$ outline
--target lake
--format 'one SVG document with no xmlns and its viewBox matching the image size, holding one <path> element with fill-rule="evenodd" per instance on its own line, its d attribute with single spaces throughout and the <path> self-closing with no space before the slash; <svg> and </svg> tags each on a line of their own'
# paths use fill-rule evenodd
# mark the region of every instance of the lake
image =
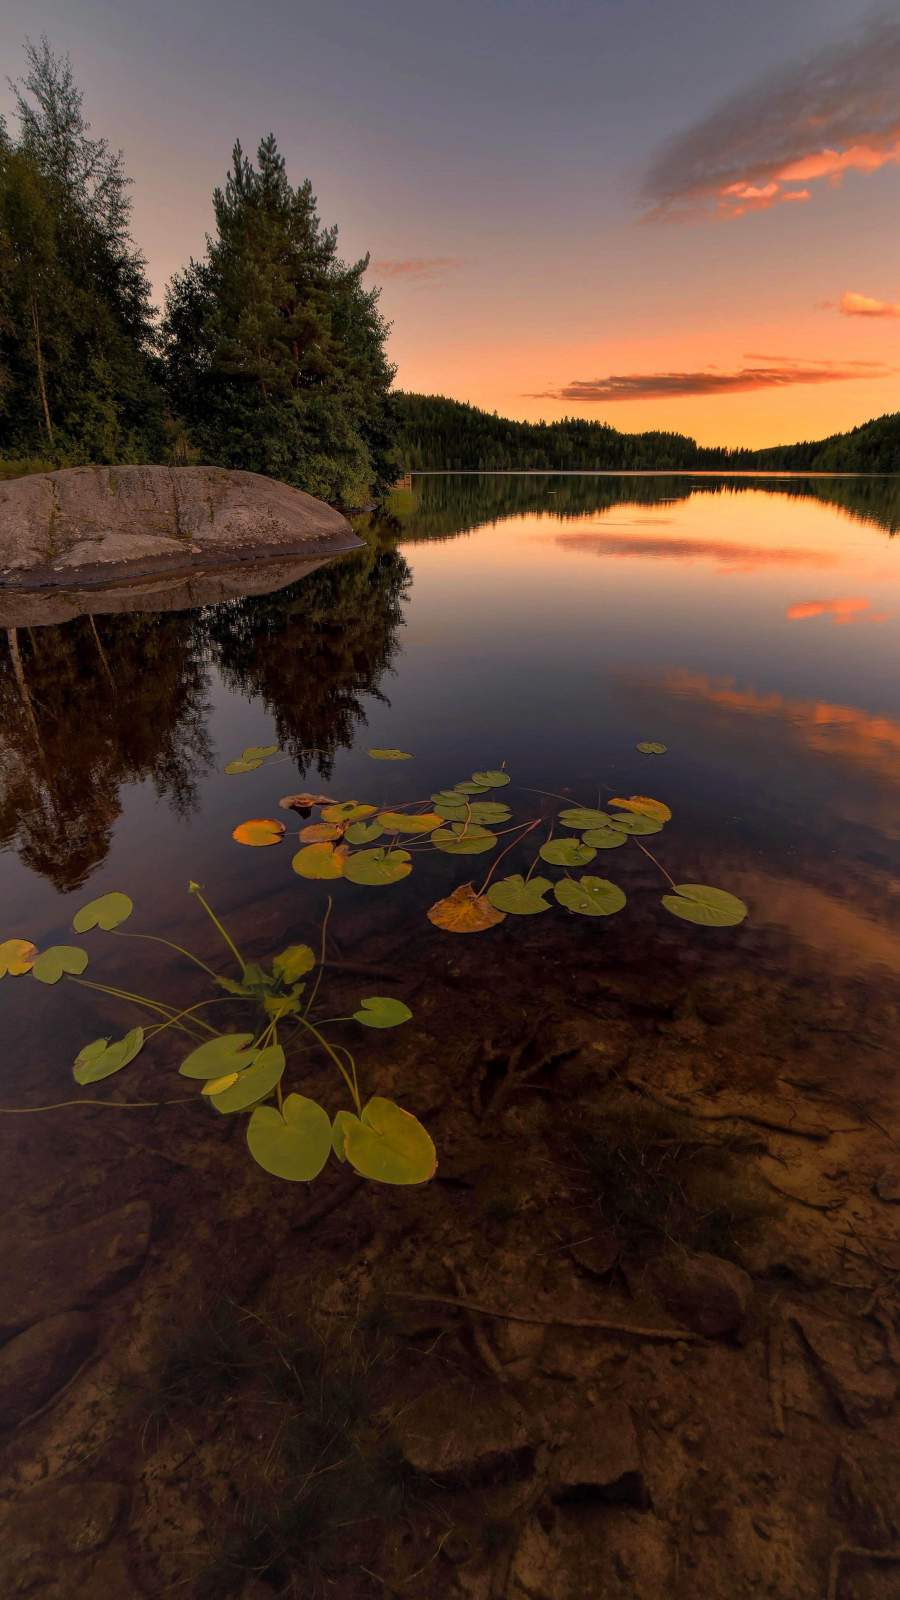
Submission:
<svg viewBox="0 0 900 1600">
<path fill-rule="evenodd" d="M 394 1097 L 434 1134 L 439 1170 L 426 1189 L 357 1185 L 333 1160 L 315 1185 L 281 1183 L 252 1163 L 242 1118 L 217 1117 L 176 1072 L 184 1050 L 168 1030 L 119 1075 L 80 1090 L 71 1066 L 83 1044 L 148 1018 L 97 989 L 20 977 L 2 982 L 4 1107 L 25 1109 L 77 1099 L 146 1102 L 146 1110 L 87 1105 L 2 1119 L 7 1213 L 41 1253 L 46 1237 L 110 1222 L 123 1260 L 60 1295 L 58 1261 L 29 1287 L 36 1308 L 7 1331 L 88 1305 L 87 1370 L 51 1342 L 52 1379 L 23 1408 L 10 1472 L 18 1489 L 56 1472 L 128 1478 L 141 1541 L 137 1583 L 197 1582 L 210 1565 L 203 1485 L 246 1526 L 234 1465 L 266 1432 L 242 1390 L 233 1436 L 203 1442 L 199 1463 L 175 1470 L 183 1417 L 209 1414 L 209 1394 L 140 1399 L 173 1330 L 214 1315 L 219 1294 L 277 1329 L 316 1301 L 339 1320 L 385 1295 L 419 1317 L 382 1333 L 407 1353 L 373 1369 L 379 1407 L 418 1404 L 429 1352 L 481 1385 L 485 1329 L 518 1384 L 535 1374 L 575 1416 L 623 1357 L 561 1345 L 540 1358 L 502 1322 L 467 1325 L 440 1297 L 548 1307 L 651 1324 L 680 1302 L 650 1285 L 663 1240 L 739 1264 L 755 1279 L 757 1300 L 838 1278 L 857 1292 L 827 1308 L 848 1317 L 882 1278 L 865 1255 L 838 1256 L 844 1221 L 886 1236 L 895 1210 L 871 1191 L 896 1158 L 896 1032 L 900 1009 L 900 492 L 897 479 L 465 474 L 418 476 L 379 514 L 355 519 L 365 547 L 276 590 L 188 610 L 94 610 L 55 627 L 18 620 L 0 651 L 0 937 L 69 945 L 78 906 L 113 891 L 129 895 L 136 911 L 121 933 L 88 933 L 89 979 L 188 1009 L 202 998 L 197 972 L 165 945 L 124 940 L 133 931 L 184 944 L 220 972 L 228 955 L 187 884 L 196 882 L 250 962 L 302 941 L 317 951 L 330 898 L 324 994 L 370 1094 Z M 503 778 L 479 796 L 536 828 L 500 839 L 510 852 L 453 858 L 402 832 L 414 871 L 386 887 L 300 877 L 290 869 L 297 842 L 245 849 L 231 835 L 245 819 L 272 818 L 294 832 L 320 820 L 277 804 L 298 791 L 395 810 L 488 770 Z M 583 870 L 619 886 L 627 902 L 610 916 L 576 915 L 560 902 L 462 938 L 431 924 L 425 912 L 459 885 L 531 871 L 543 842 L 567 837 L 561 807 L 605 808 L 633 795 L 661 802 L 672 818 L 588 858 Z M 704 1383 L 735 1407 L 732 1432 L 679 1458 L 683 1477 L 701 1456 L 733 1511 L 751 1478 L 734 1453 L 769 1460 L 767 1367 L 753 1339 L 685 1379 L 664 1345 L 630 1347 L 615 1390 L 638 1416 L 647 1390 L 686 1416 Z M 635 1148 L 691 1150 L 690 1111 L 733 1136 L 698 1200 L 680 1175 L 657 1222 L 618 1213 L 617 1187 L 648 1203 Z M 398 1584 L 461 1518 L 473 1549 L 488 1512 L 425 1501 L 408 1543 L 381 1554 Z M 819 1395 L 815 1440 L 787 1446 L 772 1495 L 790 1520 L 807 1471 L 827 1482 L 836 1425 Z M 735 926 L 695 926 L 661 904 L 674 883 L 711 885 L 744 902 L 748 916 Z M 792 1598 L 822 1592 L 815 1544 L 829 1525 L 824 1486 L 820 1522 L 770 1592 Z M 289 1084 L 336 1111 L 347 1097 L 332 1061 L 300 1056 Z M 355 1029 L 342 1020 L 373 993 L 403 1000 L 413 1017 L 397 1029 Z M 669 1555 L 648 1543 L 649 1517 L 631 1560 L 638 1595 L 666 1591 Z M 708 1540 L 691 1569 L 718 1594 L 733 1558 L 749 1583 L 757 1555 L 716 1553 Z M 370 1562 L 327 1544 L 322 1569 L 362 1596 Z M 587 1588 L 599 1580 L 574 1543 L 558 1560 Z M 524 1593 L 558 1594 L 534 1585 L 535 1552 L 516 1547 Z M 251 746 L 273 751 L 235 774 L 223 770 Z M 507 1450 L 497 1496 L 521 1476 Z M 634 1133 L 637 1112 L 676 1123 Z M 368 751 L 397 748 L 411 760 L 373 760 Z M 275 1592 L 294 1593 L 273 1556 Z M 445 1593 L 446 1561 L 426 1581 Z M 580 1240 L 610 1259 L 579 1259 Z M 420 1462 L 432 1484 L 454 1476 Z M 566 866 L 537 864 L 552 885 Z"/>
</svg>

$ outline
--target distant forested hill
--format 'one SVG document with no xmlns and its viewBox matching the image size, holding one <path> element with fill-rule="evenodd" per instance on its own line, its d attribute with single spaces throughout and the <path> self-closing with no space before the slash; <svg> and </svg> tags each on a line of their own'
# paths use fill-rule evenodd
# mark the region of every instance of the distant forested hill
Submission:
<svg viewBox="0 0 900 1600">
<path fill-rule="evenodd" d="M 889 414 L 831 438 L 757 450 L 704 447 L 685 435 L 665 432 L 624 433 L 605 423 L 577 419 L 532 423 L 512 421 L 451 399 L 397 391 L 392 398 L 400 457 L 406 471 L 598 470 L 761 469 L 805 471 L 900 472 L 900 413 Z"/>
</svg>

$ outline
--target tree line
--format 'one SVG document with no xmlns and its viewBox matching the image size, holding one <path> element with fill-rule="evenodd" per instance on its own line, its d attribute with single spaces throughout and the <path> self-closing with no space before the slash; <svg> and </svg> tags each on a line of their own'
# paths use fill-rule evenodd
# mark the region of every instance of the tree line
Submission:
<svg viewBox="0 0 900 1600">
<path fill-rule="evenodd" d="M 672 432 L 623 433 L 606 423 L 566 417 L 556 423 L 515 421 L 445 397 L 398 391 L 392 396 L 401 460 L 406 471 L 537 471 L 748 470 L 891 473 L 900 471 L 900 413 L 889 414 L 827 439 L 752 450 L 702 446 L 688 436 Z"/>
<path fill-rule="evenodd" d="M 0 458 L 59 466 L 91 462 L 208 461 L 275 476 L 334 502 L 358 505 L 397 476 L 389 392 L 394 373 L 385 350 L 388 328 L 378 308 L 378 291 L 363 285 L 368 257 L 348 265 L 339 256 L 337 230 L 322 224 L 309 180 L 292 187 L 274 136 L 265 137 L 252 161 L 236 143 L 225 185 L 213 192 L 214 227 L 201 260 L 192 260 L 168 285 L 162 319 L 155 316 L 144 259 L 131 238 L 130 182 L 120 153 L 92 134 L 68 58 L 55 55 L 46 39 L 26 46 L 26 74 L 13 85 L 16 132 L 0 118 Z"/>
</svg>

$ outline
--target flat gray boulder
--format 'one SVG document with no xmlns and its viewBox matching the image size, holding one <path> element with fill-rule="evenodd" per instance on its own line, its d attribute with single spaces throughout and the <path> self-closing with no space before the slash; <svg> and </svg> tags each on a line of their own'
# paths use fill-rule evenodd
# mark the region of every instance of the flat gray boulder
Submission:
<svg viewBox="0 0 900 1600">
<path fill-rule="evenodd" d="M 360 545 L 347 519 L 327 504 L 303 492 L 257 474 L 214 467 L 92 466 L 32 475 L 0 483 L 0 589 L 29 589 L 115 582 L 123 577 L 189 570 L 293 554 L 319 559 Z"/>
</svg>

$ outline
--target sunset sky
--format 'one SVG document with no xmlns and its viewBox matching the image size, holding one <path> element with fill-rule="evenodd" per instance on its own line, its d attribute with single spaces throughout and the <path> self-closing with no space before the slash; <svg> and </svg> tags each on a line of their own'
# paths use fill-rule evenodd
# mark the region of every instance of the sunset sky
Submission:
<svg viewBox="0 0 900 1600">
<path fill-rule="evenodd" d="M 752 7 L 710 0 L 267 0 L 3 0 L 0 55 L 5 74 L 21 71 L 21 40 L 46 32 L 55 50 L 69 52 L 95 129 L 123 148 L 134 183 L 134 227 L 159 297 L 171 272 L 203 247 L 213 185 L 222 179 L 236 136 L 249 148 L 273 128 L 295 179 L 311 176 L 325 221 L 338 223 L 346 257 L 370 251 L 403 387 L 448 395 L 520 418 L 590 417 L 629 430 L 664 428 L 690 433 L 705 443 L 760 444 L 825 435 L 900 406 L 900 3 L 874 10 L 857 0 L 757 0 Z"/>
</svg>

